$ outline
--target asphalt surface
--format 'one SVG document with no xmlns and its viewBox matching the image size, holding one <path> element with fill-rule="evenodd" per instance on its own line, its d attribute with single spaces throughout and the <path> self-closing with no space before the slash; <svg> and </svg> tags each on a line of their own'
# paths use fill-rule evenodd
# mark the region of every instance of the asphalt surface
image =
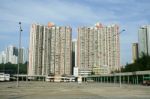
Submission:
<svg viewBox="0 0 150 99">
<path fill-rule="evenodd" d="M 16 87 L 16 82 L 0 82 L 0 99 L 150 99 L 150 86 L 134 85 L 123 85 L 120 87 L 119 88 L 119 84 L 93 83 L 84 83 L 80 84 L 73 82 L 75 83 L 55 83 L 45 82 L 29 81 L 27 82 L 19 82 L 19 87 Z"/>
</svg>

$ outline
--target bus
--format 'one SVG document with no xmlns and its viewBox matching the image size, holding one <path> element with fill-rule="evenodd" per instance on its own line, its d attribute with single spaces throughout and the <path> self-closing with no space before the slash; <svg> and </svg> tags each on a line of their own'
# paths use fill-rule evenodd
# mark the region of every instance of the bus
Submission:
<svg viewBox="0 0 150 99">
<path fill-rule="evenodd" d="M 10 74 L 0 73 L 0 81 L 10 81 Z"/>
</svg>

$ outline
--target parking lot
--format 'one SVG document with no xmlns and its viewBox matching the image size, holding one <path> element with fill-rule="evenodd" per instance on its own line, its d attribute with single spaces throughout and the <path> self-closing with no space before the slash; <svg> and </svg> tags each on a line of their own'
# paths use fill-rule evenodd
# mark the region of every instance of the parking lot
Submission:
<svg viewBox="0 0 150 99">
<path fill-rule="evenodd" d="M 0 99 L 42 99 L 40 98 L 47 99 L 150 99 L 150 86 L 134 85 L 123 85 L 120 87 L 119 88 L 119 84 L 115 84 L 97 83 L 85 83 L 79 84 L 74 82 L 66 83 L 54 83 L 39 81 L 25 81 L 23 82 L 19 82 L 19 87 L 16 87 L 16 82 L 0 82 Z"/>
</svg>

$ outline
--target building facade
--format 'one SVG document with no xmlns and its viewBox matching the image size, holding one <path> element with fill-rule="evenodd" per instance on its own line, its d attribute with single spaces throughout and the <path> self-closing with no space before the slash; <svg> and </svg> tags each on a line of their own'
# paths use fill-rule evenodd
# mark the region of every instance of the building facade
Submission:
<svg viewBox="0 0 150 99">
<path fill-rule="evenodd" d="M 24 52 L 24 63 L 29 62 L 29 48 L 26 48 Z"/>
<path fill-rule="evenodd" d="M 49 22 L 48 26 L 41 25 L 37 24 L 32 24 L 30 33 L 30 37 L 29 54 L 29 72 L 28 70 L 29 75 L 51 75 L 49 74 L 57 75 L 61 75 L 65 74 L 70 75 L 71 73 L 71 58 L 72 52 L 71 54 L 72 29 L 68 26 L 55 26 L 54 24 L 50 23 Z"/>
<path fill-rule="evenodd" d="M 20 47 L 19 54 L 19 61 L 18 59 L 19 63 L 25 64 L 24 63 L 28 62 L 28 49 L 22 47 L 21 49 Z"/>
<path fill-rule="evenodd" d="M 150 55 L 150 25 L 144 25 L 146 26 L 141 26 L 138 31 L 138 37 L 139 51 L 139 57 L 141 57 L 143 53 L 147 55 Z"/>
<path fill-rule="evenodd" d="M 117 25 L 103 26 L 102 24 L 98 23 L 95 26 L 91 27 L 79 27 L 78 30 L 77 53 L 78 51 L 77 57 L 78 61 L 77 62 L 77 66 L 79 67 L 79 71 L 89 71 L 89 70 L 93 72 L 96 71 L 95 73 L 98 74 L 103 74 L 103 72 L 106 74 L 110 73 L 112 71 L 119 70 L 120 66 L 120 47 L 119 34 L 118 32 L 119 28 Z M 103 68 L 104 66 L 106 69 L 106 70 Z M 101 71 L 102 70 L 104 71 Z"/>
<path fill-rule="evenodd" d="M 6 62 L 6 55 L 5 51 L 2 51 L 0 54 L 0 64 L 3 63 L 5 64 Z"/>
<path fill-rule="evenodd" d="M 135 60 L 139 59 L 138 58 L 138 43 L 133 43 L 132 46 L 132 61 L 134 64 Z"/>
<path fill-rule="evenodd" d="M 75 38 L 72 42 L 72 75 L 73 73 L 74 68 L 73 70 L 73 68 L 77 66 L 77 40 Z"/>
<path fill-rule="evenodd" d="M 5 51 L 6 55 L 6 63 L 11 62 L 9 63 L 16 64 L 18 63 L 18 50 L 15 46 L 11 45 L 7 47 Z"/>
<path fill-rule="evenodd" d="M 0 54 L 0 63 L 8 63 L 9 62 L 13 64 L 18 64 L 18 62 L 19 61 L 20 64 L 21 63 L 23 64 L 28 61 L 28 49 L 22 48 L 20 48 L 19 52 L 20 50 L 19 54 L 20 52 L 20 56 L 18 53 L 18 48 L 12 45 L 10 45 L 5 49 L 7 50 L 2 51 Z M 18 59 L 18 55 L 19 56 L 19 60 Z"/>
</svg>

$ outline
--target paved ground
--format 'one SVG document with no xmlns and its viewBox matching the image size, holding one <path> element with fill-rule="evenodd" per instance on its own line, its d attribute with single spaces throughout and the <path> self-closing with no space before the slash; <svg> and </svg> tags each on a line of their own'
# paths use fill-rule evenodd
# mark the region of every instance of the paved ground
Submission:
<svg viewBox="0 0 150 99">
<path fill-rule="evenodd" d="M 111 84 L 93 83 L 87 83 L 89 84 L 83 83 L 80 85 L 76 83 L 58 83 L 40 82 L 35 82 L 31 81 L 33 82 L 20 82 L 19 85 L 20 85 L 17 89 L 16 84 L 16 82 L 0 82 L 0 99 L 150 99 L 150 87 L 138 85 L 122 85 L 121 89 L 118 84 Z"/>
</svg>

